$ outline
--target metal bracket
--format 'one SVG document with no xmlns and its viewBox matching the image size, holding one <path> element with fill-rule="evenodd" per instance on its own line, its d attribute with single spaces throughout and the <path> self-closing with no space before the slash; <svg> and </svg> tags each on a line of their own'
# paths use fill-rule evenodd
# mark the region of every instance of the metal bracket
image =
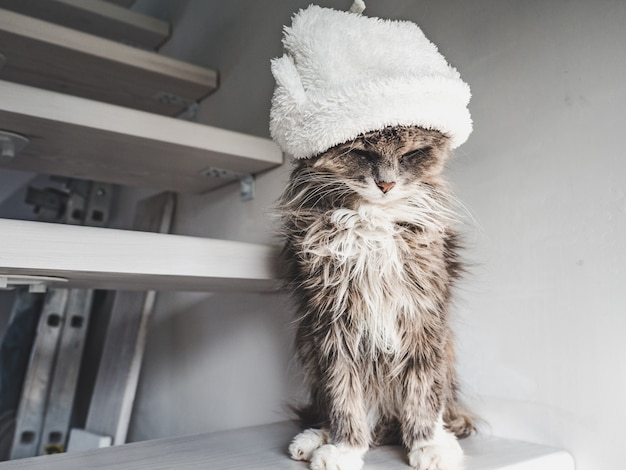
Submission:
<svg viewBox="0 0 626 470">
<path fill-rule="evenodd" d="M 87 209 L 84 224 L 90 226 L 98 226 L 102 227 L 106 225 L 108 221 L 113 189 L 111 184 L 106 183 L 94 182 L 91 186 L 89 197 L 87 201 Z"/>
<path fill-rule="evenodd" d="M 40 316 L 39 325 L 31 353 L 29 365 L 24 381 L 21 398 L 16 418 L 16 425 L 11 452 L 11 459 L 16 459 L 36 456 L 41 436 L 41 429 L 44 423 L 50 385 L 50 381 L 55 361 L 57 348 L 62 331 L 69 291 L 65 289 L 53 289 L 45 296 L 44 305 Z"/>
<path fill-rule="evenodd" d="M 28 186 L 25 198 L 25 203 L 34 206 L 34 211 L 37 215 L 39 220 L 55 222 L 59 221 L 65 212 L 68 196 L 65 192 L 55 188 L 50 188 L 42 190 Z"/>
<path fill-rule="evenodd" d="M 48 284 L 57 283 L 66 283 L 68 279 L 57 277 L 44 276 L 22 275 L 4 274 L 0 273 L 0 290 L 10 290 L 20 286 L 28 286 L 29 292 L 34 293 L 41 293 L 46 292 Z"/>
<path fill-rule="evenodd" d="M 63 184 L 64 189 L 50 188 L 41 190 L 28 186 L 25 200 L 27 204 L 33 205 L 38 216 L 39 220 L 76 225 L 105 226 L 108 220 L 113 188 L 112 184 L 58 177 L 51 178 Z"/>
<path fill-rule="evenodd" d="M 240 173 L 229 170 L 212 167 L 209 167 L 201 172 L 204 176 L 233 181 L 238 180 L 240 184 L 240 197 L 242 201 L 247 201 L 255 199 L 255 180 L 253 175 L 248 173 Z"/>
<path fill-rule="evenodd" d="M 240 186 L 240 197 L 242 201 L 247 201 L 255 199 L 255 180 L 253 175 L 249 174 L 244 174 L 239 178 Z"/>
<path fill-rule="evenodd" d="M 161 104 L 182 107 L 186 109 L 176 117 L 178 118 L 190 121 L 196 121 L 199 108 L 199 103 L 194 100 L 176 95 L 172 93 L 161 91 L 153 96 L 153 100 Z"/>
<path fill-rule="evenodd" d="M 29 144 L 29 139 L 21 135 L 6 131 L 0 129 L 0 161 L 13 159 L 21 150 Z M 0 58 L 0 68 L 2 66 Z"/>
</svg>

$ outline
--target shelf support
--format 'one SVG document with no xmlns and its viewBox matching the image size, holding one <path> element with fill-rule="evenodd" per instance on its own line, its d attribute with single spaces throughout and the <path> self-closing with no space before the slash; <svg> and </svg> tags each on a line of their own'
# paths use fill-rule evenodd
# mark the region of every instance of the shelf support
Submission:
<svg viewBox="0 0 626 470">
<path fill-rule="evenodd" d="M 199 109 L 199 103 L 197 101 L 168 92 L 159 92 L 152 98 L 157 102 L 164 105 L 176 106 L 184 108 L 184 111 L 177 116 L 177 118 L 189 121 L 196 121 Z"/>
<path fill-rule="evenodd" d="M 30 143 L 29 139 L 21 135 L 6 131 L 0 129 L 0 160 L 11 160 Z M 2 56 L 0 53 L 0 69 L 2 65 Z"/>
<path fill-rule="evenodd" d="M 238 180 L 240 184 L 240 196 L 242 201 L 247 201 L 255 199 L 255 180 L 253 175 L 248 173 L 239 173 L 224 169 L 213 167 L 209 167 L 202 171 L 202 174 L 208 177 L 217 178 L 233 181 Z"/>
</svg>

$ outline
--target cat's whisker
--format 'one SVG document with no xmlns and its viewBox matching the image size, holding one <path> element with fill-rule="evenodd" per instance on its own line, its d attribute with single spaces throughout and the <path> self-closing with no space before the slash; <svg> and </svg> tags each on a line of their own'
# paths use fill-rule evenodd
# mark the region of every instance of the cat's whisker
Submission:
<svg viewBox="0 0 626 470">
<path fill-rule="evenodd" d="M 464 207 L 451 192 L 439 174 L 447 149 L 444 137 L 440 134 L 415 128 L 395 128 L 356 139 L 296 165 L 279 207 L 286 242 L 283 260 L 286 284 L 298 308 L 294 320 L 297 355 L 308 378 L 314 399 L 304 412 L 310 414 L 319 426 L 328 427 L 331 422 L 329 400 L 357 389 L 367 401 L 369 433 L 375 441 L 386 435 L 376 426 L 384 418 L 396 429 L 402 426 L 408 384 L 423 392 L 422 407 L 434 396 L 451 405 L 449 409 L 437 411 L 431 418 L 434 423 L 441 415 L 465 424 L 454 432 L 468 434 L 474 425 L 456 399 L 456 378 L 454 372 L 447 316 L 451 286 L 462 271 L 458 258 L 455 226 Z M 383 195 L 374 184 L 382 178 L 396 183 L 391 193 Z M 397 156 L 421 147 L 431 149 L 400 164 Z M 353 149 L 372 149 L 373 158 L 365 158 Z M 359 402 L 357 398 L 338 402 L 344 408 Z M 428 389 L 428 383 L 441 383 L 442 389 Z"/>
</svg>

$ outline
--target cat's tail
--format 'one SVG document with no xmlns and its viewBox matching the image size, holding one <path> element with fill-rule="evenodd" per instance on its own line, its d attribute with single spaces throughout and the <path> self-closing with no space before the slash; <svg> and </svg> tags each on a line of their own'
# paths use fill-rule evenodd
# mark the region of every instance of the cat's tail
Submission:
<svg viewBox="0 0 626 470">
<path fill-rule="evenodd" d="M 323 428 L 327 428 L 329 424 L 328 420 L 324 418 L 324 414 L 320 408 L 313 403 L 311 403 L 304 405 L 301 404 L 297 405 L 289 405 L 289 409 L 291 413 L 292 418 L 302 429 L 315 428 L 319 429 Z"/>
<path fill-rule="evenodd" d="M 477 432 L 477 424 L 478 418 L 461 403 L 457 399 L 448 403 L 443 418 L 446 429 L 453 433 L 459 439 L 465 438 L 476 432 Z"/>
</svg>

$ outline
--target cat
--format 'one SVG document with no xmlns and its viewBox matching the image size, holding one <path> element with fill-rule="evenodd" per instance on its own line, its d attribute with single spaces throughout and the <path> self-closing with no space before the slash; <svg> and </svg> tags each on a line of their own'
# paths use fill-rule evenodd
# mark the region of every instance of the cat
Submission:
<svg viewBox="0 0 626 470">
<path fill-rule="evenodd" d="M 296 304 L 296 356 L 303 369 L 310 392 L 310 402 L 296 410 L 306 430 L 296 436 L 288 448 L 292 459 L 310 461 L 311 470 L 357 470 L 363 467 L 363 456 L 371 445 L 402 443 L 408 451 L 409 464 L 417 470 L 454 470 L 461 467 L 462 451 L 457 440 L 476 431 L 473 417 L 459 401 L 453 338 L 449 323 L 449 308 L 452 285 L 462 272 L 453 200 L 441 173 L 451 152 L 449 138 L 440 132 L 413 126 L 397 126 L 364 134 L 311 158 L 297 160 L 278 204 L 284 245 L 282 256 L 283 278 Z"/>
</svg>

